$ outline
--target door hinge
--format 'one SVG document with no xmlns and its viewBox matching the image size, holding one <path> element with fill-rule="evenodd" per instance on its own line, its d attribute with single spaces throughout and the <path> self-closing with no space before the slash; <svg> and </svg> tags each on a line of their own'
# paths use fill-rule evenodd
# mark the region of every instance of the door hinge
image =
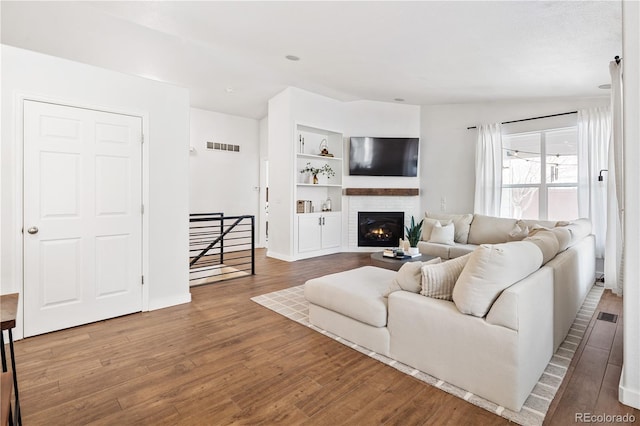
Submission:
<svg viewBox="0 0 640 426">
<path fill-rule="evenodd" d="M 145 208 L 144 209 L 144 204 L 141 204 L 141 214 L 144 214 Z"/>
<path fill-rule="evenodd" d="M 141 285 L 144 285 L 144 275 L 141 275 Z"/>
</svg>

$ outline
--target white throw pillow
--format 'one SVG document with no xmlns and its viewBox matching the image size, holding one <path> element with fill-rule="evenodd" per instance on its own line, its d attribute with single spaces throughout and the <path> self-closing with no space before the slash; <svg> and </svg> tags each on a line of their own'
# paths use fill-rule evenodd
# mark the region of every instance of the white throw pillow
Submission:
<svg viewBox="0 0 640 426">
<path fill-rule="evenodd" d="M 444 300 L 452 301 L 452 293 L 456 282 L 459 276 L 470 257 L 472 253 L 437 264 L 426 264 L 421 267 L 422 275 L 422 289 L 419 294 L 429 297 Z"/>
<path fill-rule="evenodd" d="M 401 290 L 409 291 L 415 293 L 419 293 L 421 289 L 421 269 L 424 265 L 437 264 L 441 262 L 441 258 L 438 257 L 425 262 L 414 261 L 416 262 L 408 262 L 402 265 L 387 289 L 383 295 L 384 297 L 388 297 L 393 292 Z"/>
<path fill-rule="evenodd" d="M 424 241 L 429 241 L 431 237 L 433 227 L 437 225 L 440 226 L 444 225 L 448 225 L 452 221 L 434 219 L 430 218 L 424 218 L 423 222 L 421 240 Z"/>
<path fill-rule="evenodd" d="M 448 222 L 453 223 L 455 230 L 454 241 L 460 243 L 467 245 L 470 226 L 473 219 L 473 214 L 456 214 L 434 213 L 425 212 L 425 217 L 439 220 L 445 226 Z"/>
<path fill-rule="evenodd" d="M 484 318 L 502 291 L 537 270 L 542 265 L 542 253 L 536 245 L 529 241 L 518 241 L 492 245 L 486 244 L 482 245 L 472 252 L 453 289 L 453 301 L 460 312 Z"/>
<path fill-rule="evenodd" d="M 540 230 L 535 232 L 532 236 L 525 238 L 524 241 L 529 241 L 537 245 L 541 251 L 543 256 L 542 264 L 544 265 L 549 261 L 554 258 L 559 251 L 559 243 L 557 238 L 554 233 L 548 230 Z"/>
<path fill-rule="evenodd" d="M 436 243 L 450 245 L 455 245 L 454 237 L 455 235 L 455 228 L 453 223 L 443 226 L 438 223 L 433 226 L 430 238 L 427 242 Z"/>
</svg>

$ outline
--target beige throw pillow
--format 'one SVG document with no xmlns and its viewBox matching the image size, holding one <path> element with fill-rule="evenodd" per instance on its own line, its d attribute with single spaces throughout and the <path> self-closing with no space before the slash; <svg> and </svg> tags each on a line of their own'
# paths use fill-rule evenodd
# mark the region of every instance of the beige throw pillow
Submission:
<svg viewBox="0 0 640 426">
<path fill-rule="evenodd" d="M 444 300 L 452 301 L 452 293 L 456 282 L 459 276 L 470 257 L 471 253 L 469 254 L 437 264 L 426 264 L 421 268 L 422 276 L 422 289 L 419 294 L 429 297 Z"/>
<path fill-rule="evenodd" d="M 449 245 L 455 245 L 454 237 L 455 233 L 455 229 L 453 223 L 443 226 L 438 223 L 433 226 L 430 238 L 427 242 Z"/>
<path fill-rule="evenodd" d="M 542 264 L 542 253 L 536 245 L 529 241 L 517 241 L 493 245 L 483 244 L 471 253 L 469 260 L 460 275 L 453 289 L 453 301 L 460 312 L 480 317 L 484 317 L 503 290 L 537 270 Z"/>
<path fill-rule="evenodd" d="M 554 258 L 559 251 L 559 243 L 557 238 L 554 233 L 548 230 L 540 230 L 533 235 L 524 239 L 523 241 L 529 241 L 537 245 L 541 251 L 543 255 L 543 259 L 542 264 L 544 265 L 549 261 Z"/>
<path fill-rule="evenodd" d="M 421 269 L 423 265 L 437 264 L 441 262 L 441 258 L 438 257 L 425 262 L 408 262 L 402 265 L 387 289 L 383 295 L 387 297 L 393 292 L 401 290 L 410 291 L 415 293 L 419 293 L 421 289 Z"/>
</svg>

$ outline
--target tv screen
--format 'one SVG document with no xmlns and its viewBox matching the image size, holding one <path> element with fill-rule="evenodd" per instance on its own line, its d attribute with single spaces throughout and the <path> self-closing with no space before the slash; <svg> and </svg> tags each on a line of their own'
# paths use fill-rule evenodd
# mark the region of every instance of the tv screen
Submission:
<svg viewBox="0 0 640 426">
<path fill-rule="evenodd" d="M 376 176 L 400 176 L 417 177 L 419 138 L 360 137 L 351 137 L 349 152 L 349 175 Z"/>
</svg>

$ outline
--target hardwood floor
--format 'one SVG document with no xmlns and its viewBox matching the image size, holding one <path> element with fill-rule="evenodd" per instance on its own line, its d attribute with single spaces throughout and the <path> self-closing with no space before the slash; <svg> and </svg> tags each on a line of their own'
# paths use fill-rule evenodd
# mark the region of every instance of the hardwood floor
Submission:
<svg viewBox="0 0 640 426">
<path fill-rule="evenodd" d="M 484 425 L 507 424 L 505 420 L 380 363 L 322 335 L 272 312 L 250 301 L 250 297 L 304 283 L 308 278 L 369 264 L 369 254 L 348 253 L 289 263 L 266 258 L 262 249 L 258 254 L 256 275 L 220 283 L 192 288 L 192 303 L 155 311 L 130 315 L 18 341 L 15 345 L 24 425 L 89 424 L 108 425 L 151 424 L 210 425 L 272 423 L 322 425 L 331 424 L 368 425 L 473 424 Z M 617 387 L 621 363 L 621 322 L 616 324 L 592 320 L 587 335 L 571 365 L 571 370 L 551 408 L 547 424 L 572 424 L 574 412 L 609 413 L 633 413 L 640 422 L 640 412 L 617 403 Z M 597 310 L 621 314 L 621 300 L 608 292 Z"/>
</svg>

